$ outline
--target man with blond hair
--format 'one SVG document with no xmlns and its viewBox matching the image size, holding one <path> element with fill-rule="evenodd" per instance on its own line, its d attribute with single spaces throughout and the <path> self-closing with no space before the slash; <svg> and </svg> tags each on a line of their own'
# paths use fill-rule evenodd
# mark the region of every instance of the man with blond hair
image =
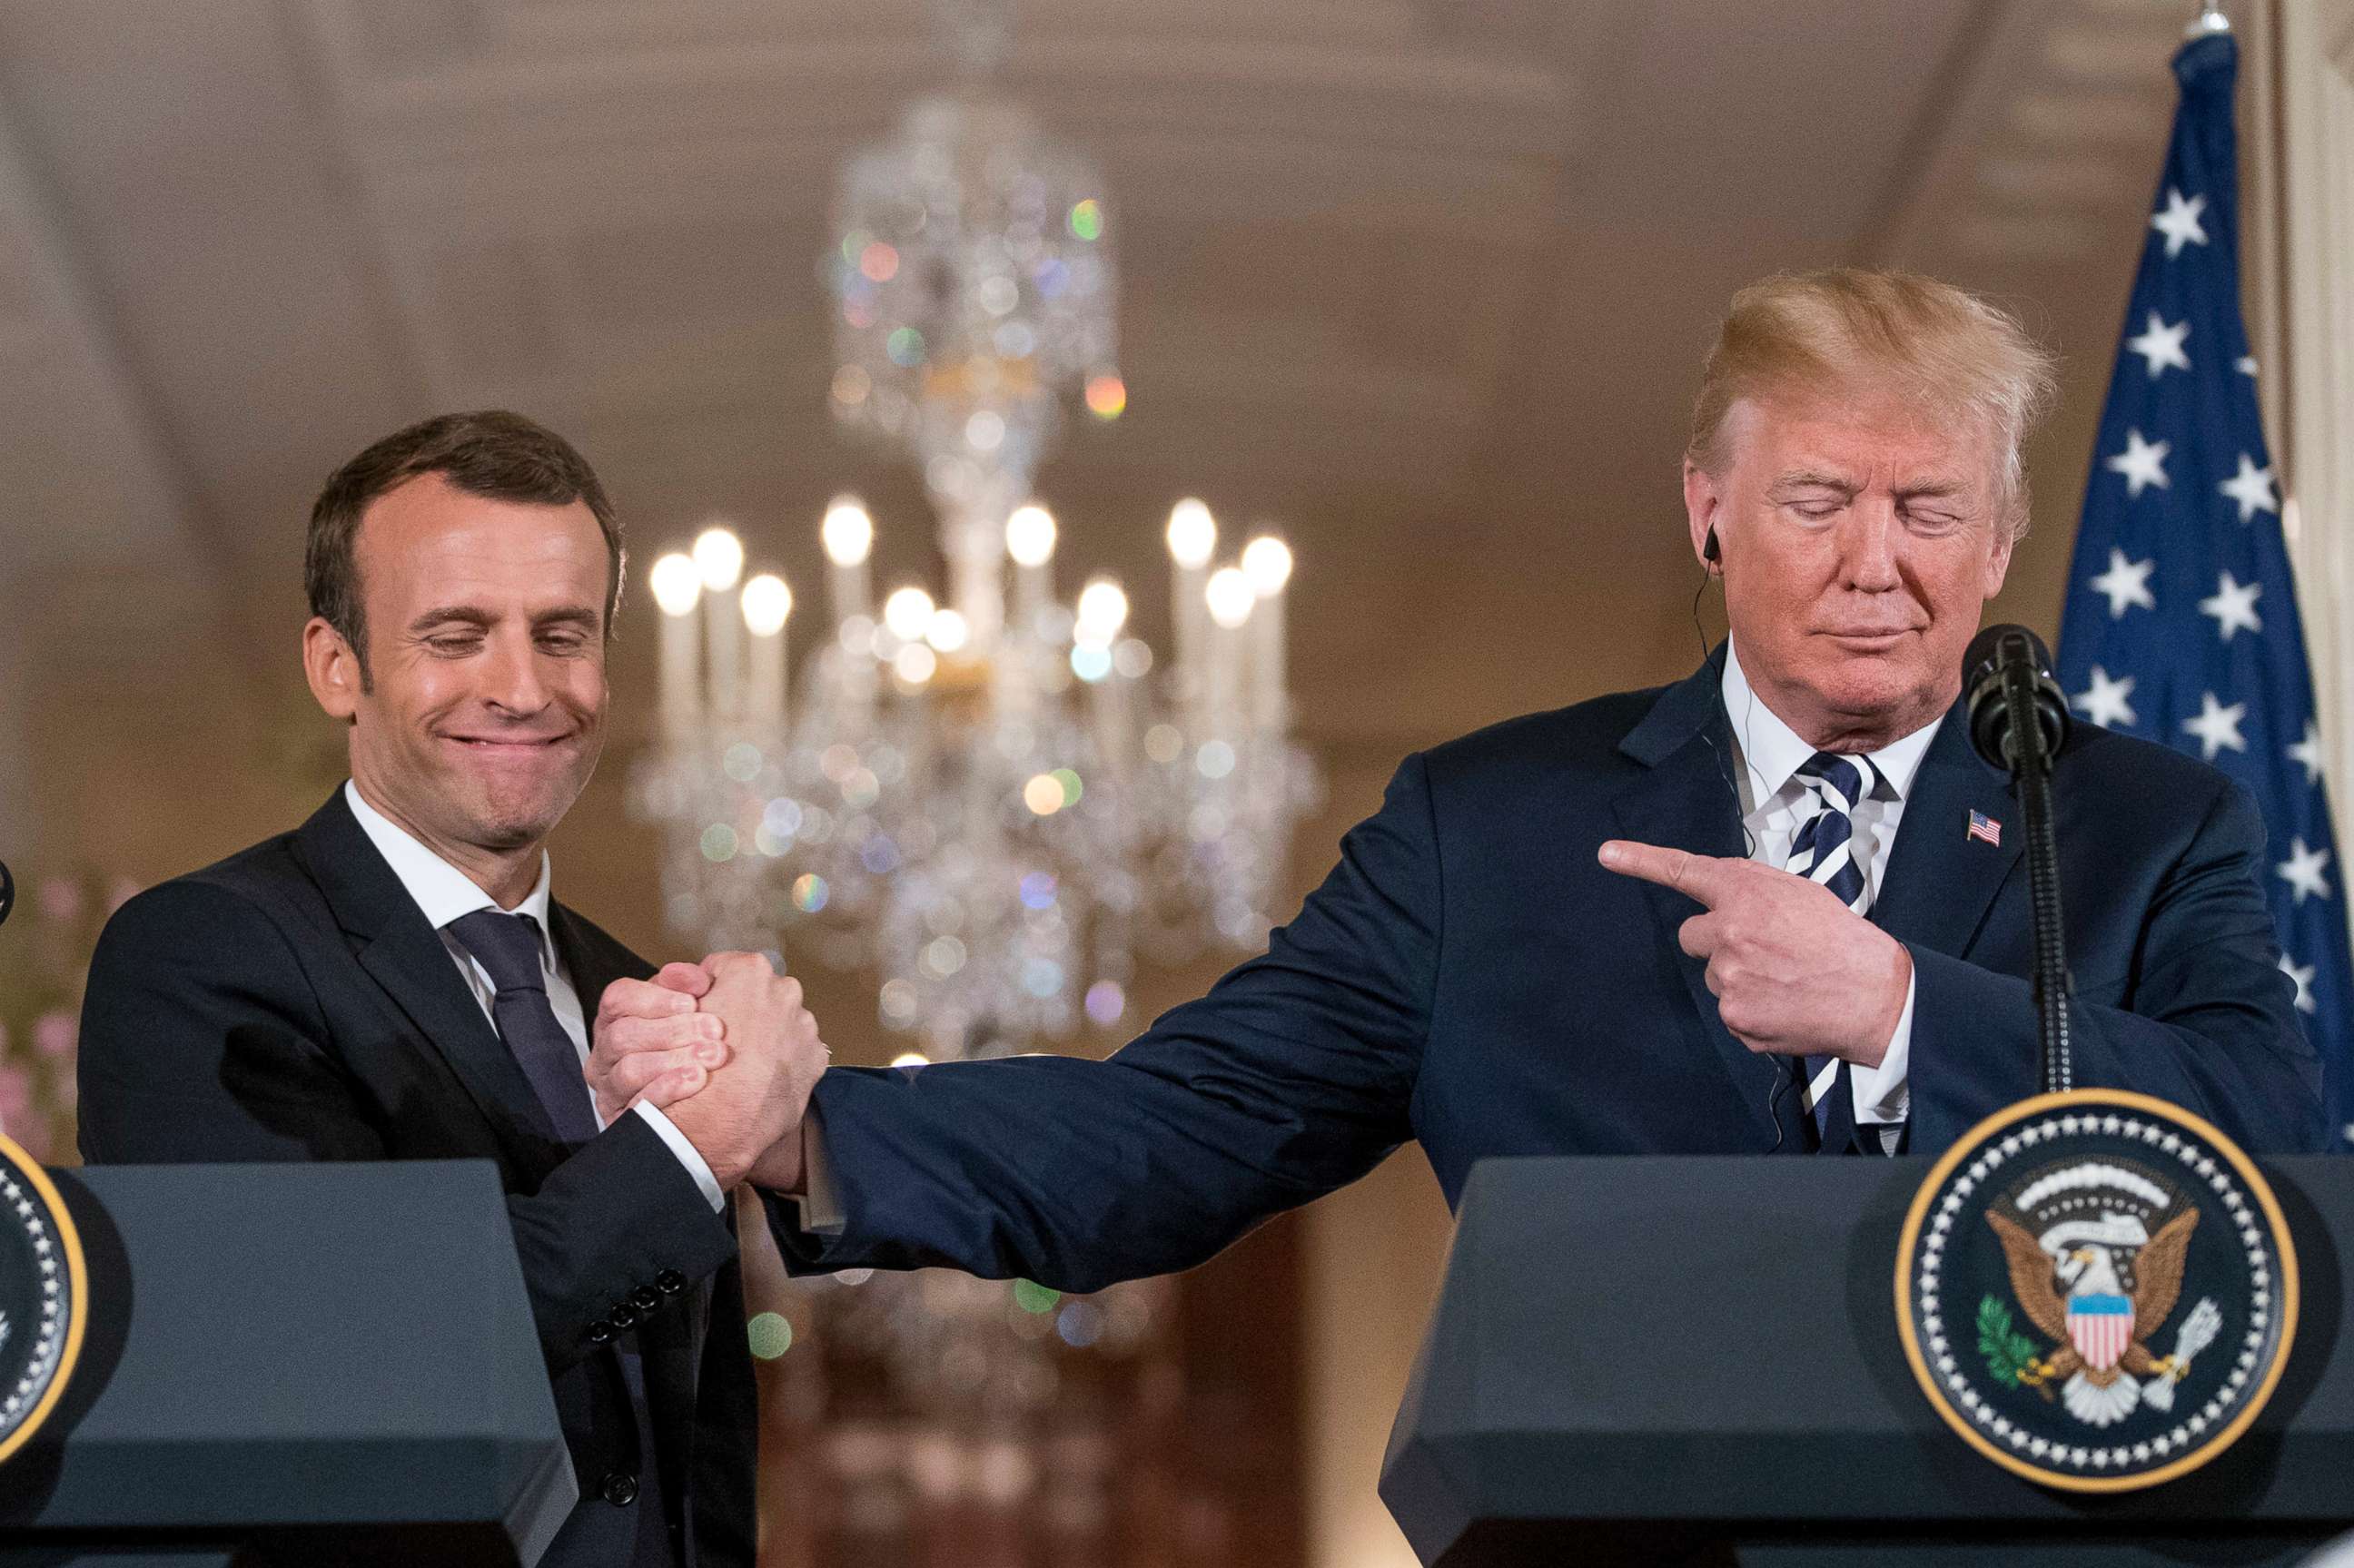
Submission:
<svg viewBox="0 0 2354 1568">
<path fill-rule="evenodd" d="M 1197 1264 L 1260 1220 L 1356 1179 L 1407 1139 L 1419 1139 L 1451 1203 L 1476 1160 L 1521 1154 L 1931 1153 L 2039 1083 L 2022 832 L 2003 777 L 1975 757 L 1958 707 L 1962 658 L 2029 516 L 2021 444 L 2052 395 L 2050 361 L 2009 315 L 1945 283 L 1897 274 L 1844 270 L 1766 280 L 1737 294 L 1704 371 L 1682 478 L 1692 551 L 1723 590 L 1731 636 L 1685 681 L 1508 721 L 1405 759 L 1379 811 L 1345 836 L 1339 864 L 1258 957 L 1103 1063 L 1052 1057 L 824 1075 L 799 1145 L 837 1224 L 787 1236 L 801 1267 L 945 1264 L 1077 1288 Z M 2056 763 L 2057 823 L 2076 991 L 2075 1081 L 2146 1092 L 2183 1105 L 2261 1150 L 2317 1148 L 2322 1130 L 2317 1059 L 2297 1024 L 2256 872 L 2264 832 L 2252 800 L 2221 773 L 2162 747 L 2084 726 Z M 591 1077 L 618 1104 L 674 1063 L 655 1048 L 592 1056 Z"/>
</svg>

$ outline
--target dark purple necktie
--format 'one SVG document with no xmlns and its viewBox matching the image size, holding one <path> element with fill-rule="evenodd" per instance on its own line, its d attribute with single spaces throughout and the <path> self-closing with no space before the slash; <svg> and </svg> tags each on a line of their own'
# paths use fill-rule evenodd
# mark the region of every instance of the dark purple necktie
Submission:
<svg viewBox="0 0 2354 1568">
<path fill-rule="evenodd" d="M 482 967 L 495 988 L 492 1012 L 498 1033 L 523 1069 L 560 1140 L 571 1144 L 587 1143 L 599 1132 L 578 1048 L 555 1016 L 546 988 L 539 930 L 530 916 L 482 909 L 456 919 L 447 928 Z"/>
<path fill-rule="evenodd" d="M 480 963 L 495 988 L 492 1010 L 497 1032 L 524 1070 L 560 1140 L 583 1145 L 599 1133 L 578 1048 L 553 1013 L 542 965 L 540 934 L 532 917 L 483 908 L 461 917 L 446 927 Z M 620 1334 L 613 1344 L 637 1431 L 639 1460 L 633 1499 L 606 1496 L 584 1500 L 545 1562 L 626 1563 L 632 1568 L 673 1568 L 676 1559 L 667 1531 L 640 1341 L 634 1331 Z"/>
</svg>

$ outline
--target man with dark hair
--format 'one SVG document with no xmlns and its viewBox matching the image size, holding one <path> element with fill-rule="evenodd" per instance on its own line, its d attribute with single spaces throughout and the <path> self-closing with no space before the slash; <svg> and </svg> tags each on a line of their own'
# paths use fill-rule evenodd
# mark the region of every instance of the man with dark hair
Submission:
<svg viewBox="0 0 2354 1568">
<path fill-rule="evenodd" d="M 542 1561 L 567 1568 L 752 1564 L 754 1392 L 726 1193 L 802 1110 L 814 1073 L 788 1064 L 798 988 L 748 954 L 671 967 L 672 991 L 620 1017 L 614 999 L 652 991 L 653 968 L 552 897 L 546 840 L 587 782 L 602 746 L 609 641 L 623 561 L 619 525 L 594 472 L 563 439 L 513 413 L 432 418 L 377 442 L 335 472 L 313 509 L 306 552 L 305 673 L 316 701 L 345 728 L 352 777 L 302 827 L 135 897 L 110 921 L 92 964 L 80 1039 L 80 1146 L 90 1162 L 489 1158 L 501 1170 L 527 1287 L 583 1498 Z M 635 1042 L 689 1054 L 671 1090 L 701 1090 L 667 1115 L 649 1104 L 600 1115 L 581 1075 L 590 1044 Z M 737 1053 L 686 993 L 726 999 Z"/>
<path fill-rule="evenodd" d="M 609 565 L 610 589 L 605 607 L 605 636 L 610 640 L 623 592 L 626 557 L 618 516 L 593 470 L 567 441 L 528 418 L 502 409 L 439 416 L 412 425 L 376 443 L 335 471 L 315 501 L 306 537 L 304 585 L 313 615 L 324 621 L 353 651 L 364 686 L 368 680 L 365 614 L 355 546 L 362 517 L 372 502 L 411 479 L 437 474 L 463 493 L 481 498 L 561 505 L 578 501 L 587 506 L 602 538 Z"/>
</svg>

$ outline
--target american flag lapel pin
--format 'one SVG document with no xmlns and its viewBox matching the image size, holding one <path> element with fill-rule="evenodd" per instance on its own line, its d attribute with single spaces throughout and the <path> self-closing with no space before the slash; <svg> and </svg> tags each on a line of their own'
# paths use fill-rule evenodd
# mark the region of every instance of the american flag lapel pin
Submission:
<svg viewBox="0 0 2354 1568">
<path fill-rule="evenodd" d="M 1974 809 L 1968 811 L 1967 837 L 1981 841 L 1992 846 L 1999 847 L 2001 826 L 1999 821 Z"/>
</svg>

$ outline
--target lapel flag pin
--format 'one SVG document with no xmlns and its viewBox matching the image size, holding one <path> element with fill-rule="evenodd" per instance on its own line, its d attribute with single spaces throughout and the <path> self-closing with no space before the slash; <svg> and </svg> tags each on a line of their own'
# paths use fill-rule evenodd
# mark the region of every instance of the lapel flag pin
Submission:
<svg viewBox="0 0 2354 1568">
<path fill-rule="evenodd" d="M 1978 840 L 1999 848 L 2001 825 L 1999 821 L 1975 810 L 1968 811 L 1967 837 Z"/>
</svg>

